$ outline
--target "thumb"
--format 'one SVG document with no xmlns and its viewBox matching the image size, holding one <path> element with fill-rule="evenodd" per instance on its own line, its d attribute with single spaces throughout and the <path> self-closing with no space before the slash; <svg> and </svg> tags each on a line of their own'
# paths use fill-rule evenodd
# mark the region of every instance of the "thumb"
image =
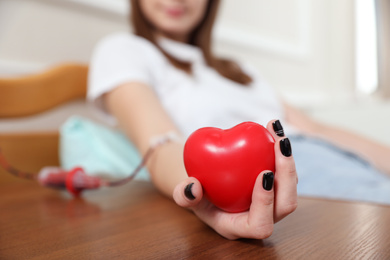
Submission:
<svg viewBox="0 0 390 260">
<path fill-rule="evenodd" d="M 175 188 L 173 194 L 173 198 L 176 203 L 180 206 L 182 207 L 189 208 L 196 206 L 202 199 L 203 195 L 203 191 L 202 187 L 200 183 L 197 179 L 193 177 L 190 177 L 178 184 Z"/>
</svg>

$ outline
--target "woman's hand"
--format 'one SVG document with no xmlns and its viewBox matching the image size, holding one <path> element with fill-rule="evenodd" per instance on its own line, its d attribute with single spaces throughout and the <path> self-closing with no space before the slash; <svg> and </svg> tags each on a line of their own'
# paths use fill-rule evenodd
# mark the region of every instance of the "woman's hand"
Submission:
<svg viewBox="0 0 390 260">
<path fill-rule="evenodd" d="M 267 124 L 267 128 L 273 136 L 275 140 L 275 158 L 276 170 L 275 174 L 266 170 L 259 174 L 256 180 L 252 196 L 252 202 L 249 211 L 238 213 L 228 213 L 223 211 L 216 207 L 203 196 L 203 192 L 201 184 L 196 178 L 190 177 L 177 185 L 173 193 L 173 198 L 178 205 L 191 209 L 199 218 L 221 235 L 228 239 L 248 238 L 261 239 L 269 237 L 273 233 L 274 224 L 293 212 L 297 206 L 297 175 L 289 141 L 284 135 L 279 121 L 273 120 Z"/>
</svg>

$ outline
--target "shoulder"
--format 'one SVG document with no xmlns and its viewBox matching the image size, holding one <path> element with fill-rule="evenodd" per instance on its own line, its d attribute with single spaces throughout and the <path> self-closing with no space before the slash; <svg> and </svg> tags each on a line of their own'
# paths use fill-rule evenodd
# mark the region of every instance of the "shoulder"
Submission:
<svg viewBox="0 0 390 260">
<path fill-rule="evenodd" d="M 144 58 L 150 56 L 161 56 L 160 52 L 155 45 L 146 39 L 135 35 L 130 33 L 122 32 L 117 32 L 109 35 L 101 39 L 97 44 L 93 52 L 94 55 L 109 55 L 114 57 L 143 56 Z"/>
<path fill-rule="evenodd" d="M 89 76 L 91 88 L 96 85 L 100 85 L 109 80 L 112 81 L 115 79 L 122 82 L 125 78 L 129 80 L 135 79 L 140 80 L 142 74 L 142 80 L 149 83 L 158 76 L 165 63 L 165 58 L 155 45 L 143 38 L 129 33 L 114 33 L 103 38 L 98 42 L 93 51 L 90 62 L 90 69 Z"/>
<path fill-rule="evenodd" d="M 130 33 L 121 32 L 117 32 L 106 36 L 99 41 L 97 45 L 97 49 L 101 48 L 120 47 L 126 47 L 130 46 L 133 47 L 146 48 L 150 48 L 152 47 L 152 43 L 151 43 L 147 40 L 141 37 L 134 35 Z"/>
<path fill-rule="evenodd" d="M 87 97 L 104 115 L 109 115 L 103 101 L 103 95 L 114 89 L 120 85 L 129 82 L 141 82 L 151 87 L 158 79 L 163 67 L 162 65 L 164 61 L 158 49 L 152 43 L 145 39 L 128 33 L 115 33 L 102 38 L 96 45 L 93 51 L 89 65 L 88 84 L 88 90 Z"/>
</svg>

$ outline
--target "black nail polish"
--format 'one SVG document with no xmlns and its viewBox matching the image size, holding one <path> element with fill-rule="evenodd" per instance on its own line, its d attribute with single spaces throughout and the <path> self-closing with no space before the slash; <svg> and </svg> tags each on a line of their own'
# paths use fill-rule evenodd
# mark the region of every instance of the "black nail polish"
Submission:
<svg viewBox="0 0 390 260">
<path fill-rule="evenodd" d="M 279 120 L 277 120 L 272 123 L 273 129 L 276 135 L 282 137 L 284 136 L 284 131 L 282 126 Z"/>
<path fill-rule="evenodd" d="M 192 187 L 194 184 L 195 183 L 192 183 L 188 184 L 185 188 L 184 193 L 187 198 L 191 200 L 194 200 L 195 198 L 195 197 L 192 192 Z"/>
<path fill-rule="evenodd" d="M 274 181 L 274 176 L 273 172 L 267 172 L 263 174 L 263 188 L 268 191 L 272 189 Z"/>
<path fill-rule="evenodd" d="M 286 157 L 290 157 L 292 155 L 292 151 L 290 142 L 288 138 L 287 138 L 280 140 L 280 149 L 282 154 Z"/>
</svg>

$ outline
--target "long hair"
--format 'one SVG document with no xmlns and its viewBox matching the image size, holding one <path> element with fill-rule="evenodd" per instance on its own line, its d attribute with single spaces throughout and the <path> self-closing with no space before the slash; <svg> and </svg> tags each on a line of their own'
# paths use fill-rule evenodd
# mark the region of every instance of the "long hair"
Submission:
<svg viewBox="0 0 390 260">
<path fill-rule="evenodd" d="M 209 0 L 205 15 L 199 24 L 190 35 L 188 44 L 199 47 L 202 51 L 205 60 L 208 65 L 216 70 L 222 76 L 241 84 L 246 85 L 252 82 L 252 78 L 242 71 L 238 64 L 230 60 L 217 58 L 213 55 L 211 48 L 211 38 L 213 25 L 216 18 L 220 0 Z M 154 29 L 152 24 L 144 16 L 140 7 L 139 0 L 131 0 L 131 11 L 130 20 L 133 26 L 134 32 L 135 34 L 148 40 L 156 46 L 163 54 L 175 67 L 188 73 L 192 73 L 191 63 L 178 60 L 169 54 L 160 47 L 155 38 L 153 32 Z"/>
</svg>

